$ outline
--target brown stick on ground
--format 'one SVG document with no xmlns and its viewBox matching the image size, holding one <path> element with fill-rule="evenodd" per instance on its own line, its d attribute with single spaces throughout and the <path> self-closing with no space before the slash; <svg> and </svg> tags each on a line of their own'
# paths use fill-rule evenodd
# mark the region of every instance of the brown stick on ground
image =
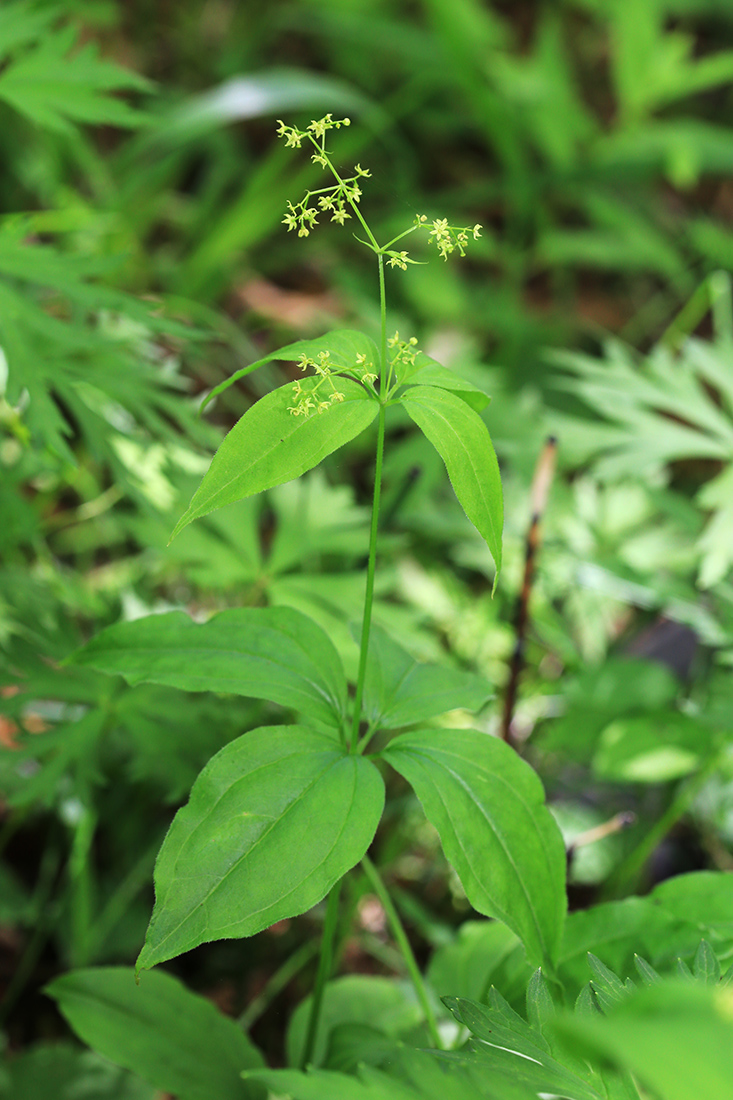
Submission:
<svg viewBox="0 0 733 1100">
<path fill-rule="evenodd" d="M 555 468 L 557 441 L 554 436 L 549 436 L 543 448 L 537 462 L 531 488 L 532 517 L 525 544 L 525 566 L 523 582 L 515 613 L 515 643 L 510 666 L 510 671 L 505 693 L 501 734 L 506 743 L 513 744 L 512 726 L 520 676 L 523 668 L 526 635 L 529 618 L 528 606 L 534 575 L 537 554 L 540 546 L 540 528 Z"/>
</svg>

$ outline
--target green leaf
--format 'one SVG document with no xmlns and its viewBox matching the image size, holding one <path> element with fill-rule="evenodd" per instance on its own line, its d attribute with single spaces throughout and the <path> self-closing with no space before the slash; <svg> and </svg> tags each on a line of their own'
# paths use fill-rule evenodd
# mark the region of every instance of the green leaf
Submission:
<svg viewBox="0 0 733 1100">
<path fill-rule="evenodd" d="M 382 1035 L 395 1038 L 413 1029 L 421 1023 L 423 1014 L 411 989 L 390 978 L 379 976 L 349 975 L 330 982 L 325 988 L 319 1026 L 312 1058 L 312 1065 L 323 1065 L 333 1030 L 338 1026 L 345 1024 L 369 1024 Z M 287 1061 L 292 1066 L 299 1066 L 313 998 L 308 997 L 298 1005 L 289 1023 L 286 1040 Z"/>
<path fill-rule="evenodd" d="M 308 617 L 290 608 L 236 608 L 216 614 L 204 624 L 197 624 L 183 612 L 171 612 L 117 624 L 101 632 L 71 658 L 73 662 L 110 674 L 120 674 L 132 685 L 147 681 L 191 691 L 213 691 L 262 698 L 299 711 L 320 722 L 339 727 L 346 713 L 347 684 L 340 658 L 326 633 Z"/>
<path fill-rule="evenodd" d="M 389 1057 L 381 1069 L 359 1066 L 355 1077 L 320 1069 L 302 1073 L 293 1070 L 254 1071 L 253 1076 L 267 1084 L 276 1096 L 286 1095 L 296 1100 L 528 1100 L 528 1092 L 509 1075 L 497 1072 L 487 1079 L 484 1065 L 463 1064 L 461 1056 L 404 1048 Z"/>
<path fill-rule="evenodd" d="M 270 1070 L 258 1073 L 256 1078 L 268 1086 L 270 1096 L 288 1097 L 292 1100 L 422 1100 L 419 1094 L 408 1087 L 401 1086 L 391 1078 L 381 1074 L 366 1083 L 362 1078 L 366 1070 L 362 1068 L 358 1078 L 327 1070 L 310 1070 L 306 1073 L 294 1070 Z"/>
<path fill-rule="evenodd" d="M 590 950 L 618 974 L 628 974 L 632 968 L 635 953 L 643 954 L 656 967 L 669 963 L 678 955 L 694 952 L 701 934 L 695 925 L 679 919 L 649 898 L 630 897 L 623 900 L 604 903 L 589 909 L 570 913 L 566 922 L 559 971 L 563 983 L 573 996 L 587 981 L 587 954 Z"/>
<path fill-rule="evenodd" d="M 279 920 L 302 913 L 324 898 L 334 884 L 362 858 L 373 838 L 383 808 L 384 785 L 376 767 L 363 757 L 346 754 L 328 737 L 302 726 L 278 726 L 257 729 L 230 743 L 210 760 L 193 786 L 188 804 L 177 813 L 159 854 L 155 871 L 156 903 L 137 969 L 146 969 L 210 940 L 251 936 Z"/>
<path fill-rule="evenodd" d="M 645 1087 L 666 1100 L 717 1100 L 730 1095 L 733 1076 L 733 1023 L 729 995 L 692 983 L 668 980 L 638 990 L 603 1016 L 562 1016 L 552 1025 L 579 1057 L 610 1059 L 617 1065 L 634 1073 Z"/>
<path fill-rule="evenodd" d="M 590 985 L 602 1010 L 607 1010 L 627 997 L 633 984 L 629 985 L 624 984 L 619 977 L 596 956 L 588 952 L 588 963 L 593 975 Z"/>
<path fill-rule="evenodd" d="M 657 971 L 641 956 L 634 954 L 634 963 L 643 984 L 648 985 L 655 984 L 662 980 Z"/>
<path fill-rule="evenodd" d="M 175 1094 L 181 1100 L 240 1100 L 261 1096 L 261 1090 L 242 1081 L 241 1072 L 265 1065 L 262 1057 L 237 1025 L 218 1011 L 212 1003 L 186 989 L 180 981 L 165 972 L 146 974 L 137 986 L 132 968 L 108 967 L 73 971 L 58 978 L 46 987 L 46 992 L 57 1001 L 60 1010 L 77 1035 L 93 1049 L 117 1065 L 131 1070 L 158 1089 Z"/>
<path fill-rule="evenodd" d="M 400 385 L 436 387 L 453 393 L 477 412 L 480 412 L 487 407 L 491 399 L 486 393 L 453 371 L 447 368 L 421 351 L 416 351 L 413 363 L 397 360 L 397 379 Z"/>
<path fill-rule="evenodd" d="M 541 1032 L 530 1026 L 515 1012 L 494 988 L 490 990 L 488 1006 L 452 997 L 445 998 L 445 1003 L 458 1021 L 468 1028 L 477 1041 L 471 1044 L 470 1053 L 457 1056 L 463 1061 L 478 1060 L 487 1075 L 494 1072 L 503 1073 L 525 1086 L 528 1095 L 547 1094 L 579 1100 L 602 1100 L 601 1094 L 555 1058 Z"/>
<path fill-rule="evenodd" d="M 547 1020 L 554 1018 L 556 1009 L 549 990 L 549 986 L 540 968 L 533 973 L 527 988 L 527 1013 L 528 1021 L 535 1030 L 542 1031 L 543 1027 Z"/>
<path fill-rule="evenodd" d="M 57 13 L 51 9 L 41 10 L 37 2 L 24 0 L 17 2 L 6 2 L 0 9 L 0 57 L 3 61 L 18 48 L 48 33 L 47 28 L 57 19 Z"/>
<path fill-rule="evenodd" d="M 292 383 L 272 391 L 253 405 L 224 438 L 188 508 L 175 527 L 171 539 L 195 519 L 223 506 L 294 479 L 319 464 L 321 460 L 361 433 L 377 415 L 378 404 L 360 384 L 339 376 L 333 382 L 345 398 L 319 414 L 314 413 L 307 417 L 294 415 L 287 409 L 295 405 Z M 312 394 L 319 382 L 326 387 L 318 392 L 327 395 L 331 390 L 318 377 L 307 377 L 301 383 L 303 394 Z"/>
<path fill-rule="evenodd" d="M 711 986 L 715 986 L 721 978 L 721 967 L 709 943 L 703 939 L 700 943 L 694 959 L 693 969 L 694 977 L 699 981 Z"/>
<path fill-rule="evenodd" d="M 437 828 L 445 854 L 457 871 L 470 902 L 478 911 L 502 920 L 522 939 L 530 961 L 553 972 L 559 949 L 565 914 L 565 851 L 559 828 L 544 803 L 544 792 L 537 774 L 502 741 L 477 731 L 463 730 L 421 730 L 396 737 L 381 754 L 414 788 L 430 821 Z"/>
<path fill-rule="evenodd" d="M 679 778 L 697 770 L 712 750 L 713 730 L 692 716 L 677 711 L 664 711 L 640 716 L 631 716 L 618 719 L 603 729 L 593 761 L 593 770 L 605 780 L 647 783 L 659 783 Z"/>
<path fill-rule="evenodd" d="M 344 330 L 331 330 L 319 338 L 297 341 L 277 349 L 266 356 L 241 369 L 213 389 L 207 396 L 201 407 L 202 412 L 210 401 L 239 380 L 271 361 L 295 361 L 303 355 L 313 359 L 326 350 L 329 354 L 329 365 L 336 371 L 346 369 L 378 373 L 379 356 L 374 340 L 357 330 Z M 364 364 L 357 363 L 358 356 L 364 356 Z"/>
<path fill-rule="evenodd" d="M 107 124 L 124 127 L 136 127 L 148 121 L 147 116 L 132 109 L 120 99 L 109 93 L 121 90 L 150 91 L 153 85 L 141 76 L 98 58 L 96 46 L 89 42 L 78 50 L 74 50 L 78 32 L 72 25 L 51 33 L 47 29 L 34 45 L 20 56 L 13 59 L 0 75 L 0 98 L 38 125 L 61 134 L 71 134 L 76 123 Z"/>
<path fill-rule="evenodd" d="M 44 1041 L 36 1043 L 14 1053 L 12 1059 L 0 1067 L 0 1096 L 17 1100 L 81 1100 L 159 1100 L 160 1093 L 140 1078 L 123 1070 L 91 1051 L 79 1049 L 76 1044 Z"/>
<path fill-rule="evenodd" d="M 701 935 L 720 953 L 729 957 L 733 951 L 733 908 L 730 903 L 733 890 L 733 877 L 730 872 L 701 871 L 676 876 L 656 886 L 650 896 L 652 902 L 664 912 L 665 916 L 678 922 L 687 921 L 696 931 L 698 941 Z M 679 953 L 684 953 L 684 948 L 678 948 Z"/>
<path fill-rule="evenodd" d="M 498 576 L 501 567 L 503 514 L 503 502 L 499 467 L 487 427 L 477 413 L 453 393 L 430 386 L 415 386 L 407 391 L 401 399 L 405 409 L 442 457 L 455 492 L 467 516 L 485 540 L 495 562 Z"/>
<path fill-rule="evenodd" d="M 478 712 L 491 696 L 491 686 L 482 678 L 473 674 L 417 661 L 396 643 L 379 627 L 373 625 L 370 636 L 364 694 L 364 715 L 373 728 L 392 729 L 412 724 L 459 707 Z"/>
<path fill-rule="evenodd" d="M 439 996 L 451 995 L 484 1002 L 494 975 L 506 960 L 521 944 L 514 932 L 501 922 L 484 920 L 467 920 L 460 925 L 456 940 L 437 949 L 429 962 L 428 977 L 431 986 Z"/>
</svg>

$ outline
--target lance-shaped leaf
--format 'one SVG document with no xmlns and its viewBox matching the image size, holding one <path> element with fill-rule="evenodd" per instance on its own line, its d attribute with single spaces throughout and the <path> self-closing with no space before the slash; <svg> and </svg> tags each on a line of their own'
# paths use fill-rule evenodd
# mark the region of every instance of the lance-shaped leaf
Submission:
<svg viewBox="0 0 733 1100">
<path fill-rule="evenodd" d="M 224 506 L 294 479 L 318 465 L 321 460 L 361 433 L 377 415 L 378 403 L 360 384 L 347 378 L 333 375 L 325 380 L 311 375 L 301 381 L 301 397 L 312 396 L 314 401 L 327 400 L 332 392 L 330 381 L 343 398 L 319 413 L 314 411 L 308 416 L 294 415 L 291 409 L 298 405 L 293 382 L 275 389 L 253 405 L 224 438 L 188 508 L 175 527 L 171 539 L 195 519 Z"/>
<path fill-rule="evenodd" d="M 457 497 L 467 516 L 486 541 L 497 568 L 497 577 L 501 566 L 503 515 L 503 501 L 499 468 L 488 430 L 480 416 L 454 393 L 432 386 L 413 386 L 401 397 L 405 410 L 441 455 Z"/>
<path fill-rule="evenodd" d="M 398 360 L 396 371 L 398 383 L 403 384 L 435 387 L 452 392 L 477 412 L 480 412 L 487 407 L 491 399 L 485 392 L 470 382 L 422 352 L 415 352 L 413 363 Z"/>
<path fill-rule="evenodd" d="M 215 615 L 204 624 L 197 624 L 182 612 L 171 612 L 117 624 L 101 632 L 73 656 L 73 663 L 87 665 L 105 673 L 122 675 L 131 684 L 148 681 L 191 691 L 217 691 L 265 699 L 297 710 L 318 721 L 338 727 L 346 711 L 347 684 L 341 660 L 327 634 L 307 616 L 289 607 L 231 609 Z"/>
<path fill-rule="evenodd" d="M 566 858 L 560 829 L 544 803 L 544 792 L 537 774 L 505 743 L 479 731 L 434 729 L 414 731 L 395 738 L 381 754 L 413 787 L 428 817 L 439 833 L 444 852 L 458 874 L 471 904 L 480 912 L 500 919 L 521 937 L 531 963 L 551 971 L 557 958 L 566 908 L 565 885 Z"/>
<path fill-rule="evenodd" d="M 156 1088 L 174 1094 L 182 1100 L 247 1100 L 264 1095 L 260 1086 L 242 1081 L 242 1072 L 264 1066 L 262 1057 L 235 1022 L 221 1014 L 212 1003 L 186 989 L 176 978 L 162 971 L 145 975 L 137 986 L 132 968 L 106 967 L 73 971 L 54 980 L 45 991 L 57 1001 L 59 1009 L 79 1037 L 93 1049 L 115 1064 L 131 1070 Z"/>
<path fill-rule="evenodd" d="M 211 400 L 239 380 L 271 361 L 295 361 L 303 355 L 313 359 L 326 350 L 329 354 L 329 365 L 335 370 L 343 369 L 368 371 L 370 373 L 378 373 L 379 356 L 376 346 L 371 338 L 356 330 L 344 330 L 331 330 L 319 338 L 298 341 L 277 349 L 266 356 L 241 369 L 213 389 L 206 398 L 201 407 L 201 412 Z"/>
<path fill-rule="evenodd" d="M 364 695 L 364 716 L 374 728 L 392 729 L 416 723 L 459 707 L 478 711 L 492 695 L 490 684 L 477 675 L 432 664 L 418 662 L 389 637 L 381 628 L 372 625 L 369 644 Z"/>
<path fill-rule="evenodd" d="M 138 970 L 148 968 L 210 940 L 250 936 L 281 919 L 298 915 L 319 902 L 339 879 L 362 858 L 374 836 L 384 803 L 384 786 L 378 770 L 368 759 L 342 751 L 331 739 L 303 726 L 260 727 L 229 744 L 211 759 L 194 784 L 188 804 L 177 813 L 158 856 L 155 872 L 156 902 L 145 943 L 137 963 Z"/>
</svg>

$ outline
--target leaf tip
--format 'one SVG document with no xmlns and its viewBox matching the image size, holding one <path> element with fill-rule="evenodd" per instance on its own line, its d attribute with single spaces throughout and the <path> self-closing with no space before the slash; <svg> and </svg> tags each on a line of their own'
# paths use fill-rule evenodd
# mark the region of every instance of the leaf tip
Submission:
<svg viewBox="0 0 733 1100">
<path fill-rule="evenodd" d="M 192 517 L 189 516 L 188 510 L 179 520 L 175 526 L 166 545 L 170 546 L 173 541 L 177 536 L 191 521 Z"/>
</svg>

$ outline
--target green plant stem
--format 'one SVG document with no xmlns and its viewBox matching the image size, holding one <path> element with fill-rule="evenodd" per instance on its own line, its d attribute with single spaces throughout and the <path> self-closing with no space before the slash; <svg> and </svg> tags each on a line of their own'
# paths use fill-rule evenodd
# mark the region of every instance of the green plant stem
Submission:
<svg viewBox="0 0 733 1100">
<path fill-rule="evenodd" d="M 720 755 L 715 753 L 698 772 L 682 785 L 663 814 L 649 830 L 642 840 L 618 866 L 615 871 L 609 878 L 602 892 L 603 900 L 625 895 L 634 885 L 646 862 L 675 824 L 688 810 L 698 792 L 710 776 L 720 766 Z"/>
<path fill-rule="evenodd" d="M 267 1009 L 274 999 L 285 987 L 307 964 L 317 951 L 317 944 L 309 940 L 284 961 L 268 981 L 261 993 L 255 997 L 237 1019 L 237 1024 L 247 1032 Z"/>
<path fill-rule="evenodd" d="M 300 1068 L 303 1069 L 312 1061 L 325 987 L 332 971 L 335 935 L 338 925 L 339 898 L 343 879 L 339 880 L 334 886 L 329 894 L 322 938 L 319 962 L 313 993 L 306 1037 L 300 1061 Z"/>
<path fill-rule="evenodd" d="M 92 899 L 93 887 L 90 855 L 97 824 L 97 815 L 90 806 L 85 805 L 78 822 L 73 826 L 73 836 L 68 864 L 68 872 L 70 892 L 71 928 L 69 954 L 73 967 L 81 967 L 87 965 L 90 959 L 92 916 Z"/>
<path fill-rule="evenodd" d="M 361 752 L 368 739 L 359 740 L 359 733 L 371 621 L 376 563 L 376 553 L 385 433 L 385 398 L 389 385 L 387 377 L 386 295 L 383 254 L 378 253 L 378 262 L 380 302 L 380 395 L 382 403 L 379 410 L 374 492 L 371 521 L 367 577 L 360 647 L 360 656 L 349 749 L 353 752 Z"/>
<path fill-rule="evenodd" d="M 360 654 L 349 751 L 356 752 L 359 747 L 359 732 L 362 702 L 365 684 L 366 668 L 371 622 L 376 564 L 376 554 L 385 432 L 385 407 L 380 405 L 378 421 L 378 429 L 374 491 L 372 511 L 365 597 L 360 646 Z"/>
<path fill-rule="evenodd" d="M 380 302 L 380 398 L 384 401 L 391 385 L 391 364 L 388 372 L 387 353 L 386 297 L 384 262 L 384 256 L 380 252 L 378 260 Z"/>
<path fill-rule="evenodd" d="M 400 950 L 420 1004 L 423 1010 L 431 1039 L 436 1049 L 444 1049 L 440 1036 L 434 1012 L 428 996 L 425 984 L 398 912 L 376 867 L 366 854 L 361 863 L 367 877 L 386 913 L 395 940 Z"/>
<path fill-rule="evenodd" d="M 103 947 L 107 938 L 123 918 L 135 897 L 150 880 L 157 853 L 160 848 L 163 835 L 157 835 L 152 843 L 138 859 L 123 880 L 119 883 L 98 915 L 88 936 L 87 961 L 92 963 Z"/>
</svg>

